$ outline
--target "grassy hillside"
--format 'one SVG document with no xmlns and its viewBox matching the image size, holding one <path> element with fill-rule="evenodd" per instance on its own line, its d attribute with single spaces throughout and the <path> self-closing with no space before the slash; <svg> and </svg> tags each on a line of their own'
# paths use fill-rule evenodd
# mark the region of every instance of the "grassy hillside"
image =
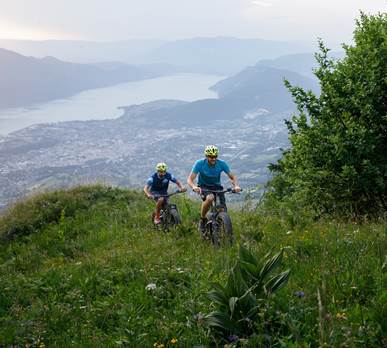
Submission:
<svg viewBox="0 0 387 348">
<path fill-rule="evenodd" d="M 166 234 L 153 229 L 149 218 L 153 203 L 143 198 L 142 193 L 101 186 L 89 186 L 39 195 L 17 204 L 0 218 L 0 346 L 59 347 L 119 347 L 173 347 L 245 346 L 316 347 L 320 345 L 347 347 L 379 347 L 386 344 L 387 290 L 387 231 L 385 223 L 345 224 L 332 221 L 312 222 L 304 217 L 295 217 L 290 214 L 275 217 L 246 209 L 231 212 L 237 242 L 230 248 L 217 250 L 200 240 L 195 226 L 198 216 L 198 203 L 184 198 L 175 199 L 185 220 L 181 227 Z M 269 299 L 258 323 L 252 323 L 253 335 L 228 339 L 204 326 L 203 316 L 213 310 L 215 306 L 206 295 L 215 282 L 225 285 L 227 277 L 238 256 L 238 244 L 243 244 L 260 259 L 269 252 L 284 249 L 283 269 L 289 268 L 292 274 L 286 286 Z M 151 283 L 157 285 L 153 291 L 145 288 Z"/>
</svg>

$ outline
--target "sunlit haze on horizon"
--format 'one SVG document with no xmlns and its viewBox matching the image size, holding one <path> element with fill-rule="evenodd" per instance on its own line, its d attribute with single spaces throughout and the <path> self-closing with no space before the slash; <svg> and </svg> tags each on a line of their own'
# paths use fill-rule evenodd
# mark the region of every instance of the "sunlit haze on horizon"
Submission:
<svg viewBox="0 0 387 348">
<path fill-rule="evenodd" d="M 258 38 L 272 40 L 294 40 L 315 41 L 318 36 L 333 43 L 346 42 L 351 39 L 355 20 L 359 15 L 360 10 L 369 13 L 385 12 L 386 0 L 353 0 L 335 1 L 295 0 L 291 1 L 283 0 L 198 0 L 194 1 L 168 0 L 163 1 L 151 0 L 132 1 L 120 0 L 109 1 L 103 0 L 64 1 L 40 0 L 31 1 L 19 0 L 0 0 L 0 39 L 39 40 L 56 39 L 102 41 L 114 41 L 136 39 L 159 39 L 170 40 L 197 37 L 229 36 L 243 38 Z"/>
</svg>

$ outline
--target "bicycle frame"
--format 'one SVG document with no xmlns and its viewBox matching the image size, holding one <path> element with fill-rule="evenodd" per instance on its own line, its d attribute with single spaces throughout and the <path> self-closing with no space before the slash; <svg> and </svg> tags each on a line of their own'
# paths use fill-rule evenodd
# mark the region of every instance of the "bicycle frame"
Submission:
<svg viewBox="0 0 387 348">
<path fill-rule="evenodd" d="M 227 190 L 220 190 L 222 191 L 216 190 L 212 190 L 202 189 L 202 192 L 206 193 L 210 193 L 214 195 L 214 201 L 212 202 L 210 210 L 211 210 L 211 213 L 218 213 L 221 211 L 227 211 L 227 207 L 225 203 L 225 205 L 220 205 L 219 194 L 224 193 L 233 193 L 233 190 L 230 188 L 225 189 Z M 219 200 L 219 205 L 218 203 Z M 222 209 L 224 210 L 219 210 Z"/>
<path fill-rule="evenodd" d="M 232 231 L 232 227 L 231 220 L 227 213 L 227 208 L 226 204 L 222 205 L 218 204 L 219 198 L 219 194 L 224 193 L 235 193 L 232 188 L 228 188 L 224 190 L 214 190 L 202 189 L 202 193 L 209 193 L 214 195 L 214 199 L 211 205 L 210 210 L 208 214 L 208 220 L 206 226 L 206 231 L 208 231 L 212 242 L 214 245 L 219 246 L 220 244 L 220 238 L 222 237 L 220 231 L 222 225 L 218 221 L 218 216 L 222 222 L 227 224 L 226 229 L 227 238 L 229 238 L 229 242 L 232 243 L 233 236 Z"/>
<path fill-rule="evenodd" d="M 164 200 L 160 210 L 161 228 L 165 231 L 169 230 L 169 226 L 171 217 L 172 214 L 175 219 L 177 218 L 180 220 L 180 216 L 174 216 L 176 215 L 171 213 L 172 210 L 176 212 L 178 215 L 178 211 L 177 206 L 178 205 L 169 203 L 167 200 Z M 176 194 L 183 193 L 182 191 L 178 190 L 174 192 L 166 195 L 154 195 L 155 198 L 168 198 Z M 180 221 L 176 221 L 175 220 L 175 224 L 180 223 Z"/>
</svg>

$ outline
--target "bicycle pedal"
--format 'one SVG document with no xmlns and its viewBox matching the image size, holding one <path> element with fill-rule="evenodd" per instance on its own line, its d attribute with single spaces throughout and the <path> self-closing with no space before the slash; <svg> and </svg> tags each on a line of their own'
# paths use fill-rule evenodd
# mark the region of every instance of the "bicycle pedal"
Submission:
<svg viewBox="0 0 387 348">
<path fill-rule="evenodd" d="M 206 233 L 205 234 L 201 234 L 201 236 L 202 240 L 209 241 L 210 240 L 210 236 Z"/>
</svg>

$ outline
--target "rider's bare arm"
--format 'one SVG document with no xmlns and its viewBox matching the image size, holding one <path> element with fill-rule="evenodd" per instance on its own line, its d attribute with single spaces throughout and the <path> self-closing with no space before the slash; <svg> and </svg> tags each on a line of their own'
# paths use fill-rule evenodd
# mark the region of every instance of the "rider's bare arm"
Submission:
<svg viewBox="0 0 387 348">
<path fill-rule="evenodd" d="M 235 192 L 239 192 L 241 191 L 241 187 L 240 189 L 236 175 L 231 172 L 226 174 L 229 176 L 227 177 L 229 177 L 233 187 L 233 189 Z"/>
<path fill-rule="evenodd" d="M 192 171 L 187 179 L 187 182 L 188 184 L 193 190 L 194 191 L 200 194 L 201 192 L 200 187 L 197 186 L 194 182 L 197 176 L 197 174 L 193 172 Z"/>
<path fill-rule="evenodd" d="M 179 189 L 181 192 L 185 192 L 186 190 L 186 189 L 179 180 L 176 180 L 176 184 Z"/>
<path fill-rule="evenodd" d="M 150 186 L 146 185 L 144 187 L 144 191 L 146 195 L 148 198 L 152 198 L 153 197 L 150 191 Z"/>
</svg>

